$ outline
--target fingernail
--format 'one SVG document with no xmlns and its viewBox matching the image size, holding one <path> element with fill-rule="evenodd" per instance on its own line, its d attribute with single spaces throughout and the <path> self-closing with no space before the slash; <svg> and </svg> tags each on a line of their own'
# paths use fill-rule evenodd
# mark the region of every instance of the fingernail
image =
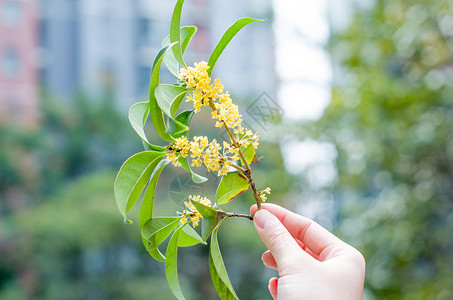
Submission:
<svg viewBox="0 0 453 300">
<path fill-rule="evenodd" d="M 277 222 L 277 218 L 274 215 L 267 211 L 263 209 L 261 209 L 257 211 L 254 216 L 254 221 L 257 226 L 261 229 L 264 229 L 269 226 Z"/>
</svg>

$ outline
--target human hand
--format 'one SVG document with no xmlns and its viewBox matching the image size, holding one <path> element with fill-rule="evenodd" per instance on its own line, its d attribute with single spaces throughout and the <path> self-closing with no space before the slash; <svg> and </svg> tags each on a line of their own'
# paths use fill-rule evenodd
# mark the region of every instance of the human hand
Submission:
<svg viewBox="0 0 453 300">
<path fill-rule="evenodd" d="M 309 219 L 291 212 L 277 205 L 271 204 L 263 204 L 261 210 L 257 211 L 256 204 L 249 209 L 254 217 L 255 228 L 269 250 L 263 254 L 262 259 L 265 266 L 278 270 L 279 278 L 271 278 L 269 282 L 269 290 L 274 300 L 279 299 L 289 300 L 294 299 L 362 299 L 365 273 L 365 260 L 359 251 L 339 239 L 317 223 Z"/>
</svg>

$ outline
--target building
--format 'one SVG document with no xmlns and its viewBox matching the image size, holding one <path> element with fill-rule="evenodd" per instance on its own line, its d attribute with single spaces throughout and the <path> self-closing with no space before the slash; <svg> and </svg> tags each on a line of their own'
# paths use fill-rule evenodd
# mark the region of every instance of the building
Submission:
<svg viewBox="0 0 453 300">
<path fill-rule="evenodd" d="M 40 0 L 41 6 L 40 32 L 41 62 L 41 81 L 45 90 L 58 98 L 71 99 L 78 90 L 82 90 L 94 98 L 101 97 L 107 91 L 113 94 L 117 105 L 125 110 L 132 104 L 147 97 L 150 71 L 155 56 L 160 48 L 162 39 L 169 33 L 170 19 L 175 1 L 161 0 L 132 0 L 116 1 L 94 0 Z M 256 98 L 263 90 L 274 95 L 275 87 L 272 28 L 270 21 L 262 23 L 250 25 L 233 40 L 216 66 L 215 75 L 221 76 L 227 89 L 243 97 Z M 230 1 L 208 0 L 187 0 L 183 8 L 182 25 L 194 25 L 198 27 L 198 31 L 186 54 L 188 64 L 201 60 L 207 61 L 210 53 L 224 32 L 236 19 L 245 16 L 268 17 L 271 11 L 271 1 L 253 1 L 245 4 L 238 0 Z M 172 77 L 164 72 L 163 79 L 171 81 Z"/>
<path fill-rule="evenodd" d="M 38 123 L 38 101 L 39 97 L 37 65 L 38 44 L 38 11 L 37 2 L 33 0 L 0 0 L 0 124 L 8 123 L 18 125 L 27 128 L 34 128 Z"/>
</svg>

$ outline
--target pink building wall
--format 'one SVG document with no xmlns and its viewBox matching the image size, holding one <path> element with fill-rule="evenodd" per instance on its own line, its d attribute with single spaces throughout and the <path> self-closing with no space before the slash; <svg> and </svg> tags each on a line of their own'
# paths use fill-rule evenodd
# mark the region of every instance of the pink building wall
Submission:
<svg viewBox="0 0 453 300">
<path fill-rule="evenodd" d="M 32 128 L 37 126 L 38 122 L 38 104 L 39 100 L 38 77 L 38 5 L 36 0 L 0 0 L 0 124 L 8 123 L 22 126 L 26 128 Z"/>
</svg>

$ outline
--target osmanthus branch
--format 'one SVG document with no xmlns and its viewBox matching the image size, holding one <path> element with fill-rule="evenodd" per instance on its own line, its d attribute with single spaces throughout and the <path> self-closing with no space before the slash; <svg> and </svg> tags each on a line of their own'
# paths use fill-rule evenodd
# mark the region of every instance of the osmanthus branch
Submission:
<svg viewBox="0 0 453 300">
<path fill-rule="evenodd" d="M 235 138 L 227 124 L 222 120 L 223 125 L 233 144 L 238 150 L 238 152 L 242 161 L 244 165 L 245 169 L 240 167 L 236 165 L 232 165 L 232 166 L 240 171 L 247 177 L 248 181 L 248 183 L 253 192 L 253 195 L 255 199 L 257 206 L 258 210 L 261 209 L 261 202 L 258 191 L 251 175 L 252 170 L 251 169 L 242 151 L 238 142 Z M 219 113 L 218 109 L 217 109 L 212 101 L 209 101 L 209 105 L 212 109 L 214 111 L 218 113 Z"/>
<path fill-rule="evenodd" d="M 225 212 L 226 214 L 226 216 L 231 217 L 241 217 L 246 218 L 250 220 L 253 220 L 253 216 L 251 215 L 243 214 L 235 213 L 231 213 Z"/>
</svg>

